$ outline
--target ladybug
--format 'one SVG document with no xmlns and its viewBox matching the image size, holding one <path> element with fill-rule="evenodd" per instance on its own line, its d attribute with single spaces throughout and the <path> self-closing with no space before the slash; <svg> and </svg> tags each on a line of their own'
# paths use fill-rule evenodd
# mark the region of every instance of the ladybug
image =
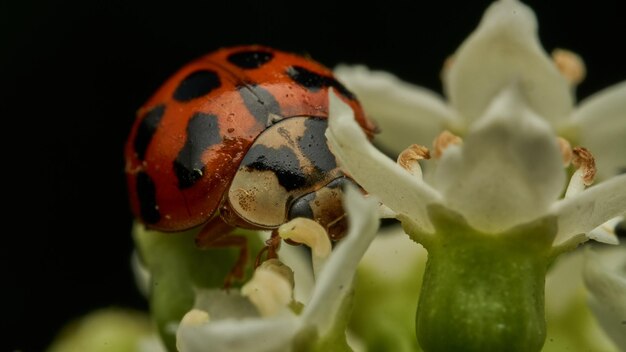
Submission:
<svg viewBox="0 0 626 352">
<path fill-rule="evenodd" d="M 331 87 L 355 111 L 355 119 L 371 139 L 376 132 L 376 127 L 365 115 L 355 96 L 333 77 L 332 71 L 307 57 L 262 46 L 254 45 L 223 48 L 192 61 L 173 74 L 139 110 L 125 146 L 125 168 L 131 208 L 136 218 L 148 228 L 166 232 L 177 232 L 201 226 L 195 241 L 200 248 L 228 246 L 240 247 L 240 255 L 231 275 L 242 279 L 247 253 L 246 238 L 227 234 L 236 227 L 257 230 L 273 230 L 295 217 L 306 217 L 316 221 L 326 228 L 332 240 L 339 240 L 345 233 L 347 224 L 341 202 L 342 184 L 354 182 L 339 169 L 324 135 L 329 111 L 328 92 Z"/>
</svg>

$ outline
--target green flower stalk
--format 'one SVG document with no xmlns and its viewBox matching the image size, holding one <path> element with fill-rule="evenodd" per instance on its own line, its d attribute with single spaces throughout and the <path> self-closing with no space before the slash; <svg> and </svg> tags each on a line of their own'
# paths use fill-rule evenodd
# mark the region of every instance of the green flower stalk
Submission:
<svg viewBox="0 0 626 352">
<path fill-rule="evenodd" d="M 527 225 L 518 226 L 499 236 L 479 232 L 472 228 L 458 215 L 442 207 L 432 206 L 428 211 L 437 231 L 438 240 L 427 246 L 430 254 L 423 283 L 416 323 L 419 341 L 426 351 L 539 351 L 544 341 L 546 333 L 544 314 L 544 280 L 551 258 L 550 252 L 551 242 L 557 230 L 554 219 L 546 218 Z"/>
</svg>

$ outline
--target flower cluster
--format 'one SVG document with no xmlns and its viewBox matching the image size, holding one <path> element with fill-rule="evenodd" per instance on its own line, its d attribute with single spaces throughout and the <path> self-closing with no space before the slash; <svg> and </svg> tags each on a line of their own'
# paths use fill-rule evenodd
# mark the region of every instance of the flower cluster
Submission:
<svg viewBox="0 0 626 352">
<path fill-rule="evenodd" d="M 385 149 L 399 152 L 397 164 L 371 145 L 351 121 L 353 112 L 336 98 L 327 136 L 344 169 L 369 193 L 379 196 L 391 215 L 399 219 L 408 235 L 426 248 L 429 256 L 422 287 L 416 324 L 419 343 L 426 350 L 511 350 L 530 351 L 539 350 L 545 341 L 544 300 L 544 277 L 556 257 L 590 239 L 616 245 L 615 225 L 622 219 L 626 205 L 626 175 L 617 175 L 626 166 L 626 83 L 621 83 L 589 98 L 575 108 L 573 88 L 585 76 L 582 60 L 571 52 L 557 50 L 551 60 L 541 47 L 536 34 L 536 20 L 531 10 L 517 1 L 501 0 L 489 7 L 477 29 L 446 63 L 442 76 L 448 101 L 425 89 L 403 82 L 387 72 L 373 72 L 362 66 L 341 66 L 335 71 L 363 100 L 366 108 L 388 132 L 377 141 Z M 623 309 L 623 272 L 618 285 L 612 280 L 610 295 L 604 289 L 602 296 Z M 615 322 L 624 312 L 613 307 L 610 320 L 615 331 L 624 329 Z M 590 188 L 596 176 L 603 181 Z M 446 334 L 451 329 L 457 332 L 453 337 Z M 432 142 L 433 159 L 427 146 Z"/>
</svg>

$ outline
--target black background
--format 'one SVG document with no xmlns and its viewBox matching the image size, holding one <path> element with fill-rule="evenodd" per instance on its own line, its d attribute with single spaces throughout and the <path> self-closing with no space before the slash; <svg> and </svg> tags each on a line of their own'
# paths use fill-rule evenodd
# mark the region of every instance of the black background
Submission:
<svg viewBox="0 0 626 352">
<path fill-rule="evenodd" d="M 126 200 L 122 148 L 136 110 L 167 76 L 189 60 L 221 46 L 257 43 L 306 54 L 331 67 L 340 62 L 365 63 L 372 67 L 389 70 L 409 81 L 440 91 L 439 72 L 444 60 L 476 26 L 489 1 L 428 2 L 387 0 L 368 5 L 333 5 L 331 1 L 283 2 L 256 1 L 140 2 L 110 0 L 37 2 L 32 0 L 0 3 L 0 68 L 4 209 L 1 214 L 4 224 L 2 252 L 1 293 L 2 344 L 0 350 L 42 351 L 64 322 L 100 307 L 118 306 L 144 309 L 146 305 L 133 283 L 128 260 L 133 247 L 130 236 L 131 216 Z M 626 27 L 617 1 L 603 0 L 577 3 L 563 0 L 547 1 L 529 1 L 539 18 L 541 40 L 547 51 L 560 46 L 581 53 L 587 64 L 589 76 L 579 89 L 579 98 L 626 78 L 623 48 Z"/>
</svg>

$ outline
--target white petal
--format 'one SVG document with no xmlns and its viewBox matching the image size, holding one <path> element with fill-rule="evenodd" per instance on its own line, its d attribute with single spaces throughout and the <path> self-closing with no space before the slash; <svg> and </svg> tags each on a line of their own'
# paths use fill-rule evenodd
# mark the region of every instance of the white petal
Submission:
<svg viewBox="0 0 626 352">
<path fill-rule="evenodd" d="M 239 292 L 234 290 L 226 291 L 218 289 L 198 289 L 195 296 L 194 308 L 207 312 L 212 320 L 216 320 L 232 318 L 249 318 L 258 317 L 259 313 L 257 309 L 247 298 L 242 296 Z"/>
<path fill-rule="evenodd" d="M 427 215 L 426 206 L 439 200 L 439 195 L 429 186 L 409 173 L 379 151 L 368 141 L 365 135 L 355 122 L 352 109 L 331 92 L 329 97 L 330 101 L 329 127 L 326 131 L 326 135 L 333 152 L 340 164 L 355 181 L 368 192 L 378 197 L 383 203 L 394 211 L 409 216 L 424 232 L 433 233 L 433 227 Z"/>
<path fill-rule="evenodd" d="M 626 80 L 595 94 L 581 102 L 578 109 L 572 114 L 572 122 L 577 126 L 580 139 L 580 145 L 589 149 L 596 158 L 596 164 L 599 179 L 605 179 L 616 174 L 626 172 Z"/>
<path fill-rule="evenodd" d="M 290 351 L 291 341 L 300 325 L 295 317 L 291 318 L 280 317 L 282 318 L 248 319 L 237 320 L 233 319 L 210 322 L 199 325 L 193 325 L 181 324 L 177 333 L 177 347 L 180 352 L 260 352 Z"/>
<path fill-rule="evenodd" d="M 349 89 L 355 93 L 362 104 L 367 115 L 375 120 L 381 131 L 373 141 L 384 149 L 397 154 L 413 143 L 424 145 L 430 145 L 437 134 L 450 126 L 458 123 L 456 113 L 446 104 L 441 96 L 427 89 L 402 81 L 390 73 L 382 71 L 372 71 L 361 65 L 355 66 L 341 65 L 335 68 L 334 73 Z"/>
<path fill-rule="evenodd" d="M 626 247 L 622 246 L 608 249 L 587 250 L 586 255 L 586 260 L 584 274 L 585 283 L 591 295 L 589 304 L 600 324 L 615 343 L 620 350 L 626 350 Z"/>
<path fill-rule="evenodd" d="M 551 212 L 558 217 L 558 232 L 554 243 L 558 245 L 577 235 L 587 233 L 610 219 L 626 212 L 626 175 L 620 175 L 595 185 L 572 197 L 560 200 L 552 206 Z"/>
<path fill-rule="evenodd" d="M 541 47 L 537 34 L 537 25 L 535 16 L 531 9 L 515 0 L 501 0 L 493 4 L 487 9 L 479 26 L 461 46 L 455 54 L 452 65 L 444 81 L 447 94 L 452 104 L 459 112 L 472 121 L 480 117 L 495 96 L 513 80 L 519 80 L 523 94 L 534 111 L 555 125 L 569 115 L 573 105 L 573 97 L 568 83 Z"/>
<path fill-rule="evenodd" d="M 345 238 L 335 246 L 331 255 L 318 277 L 311 300 L 306 306 L 302 314 L 302 319 L 307 323 L 318 327 L 318 331 L 322 336 L 326 334 L 326 329 L 330 328 L 347 294 L 351 291 L 352 281 L 357 269 L 358 264 L 376 235 L 378 230 L 379 220 L 377 216 L 378 202 L 374 197 L 363 197 L 357 189 L 348 186 L 344 200 L 348 215 L 349 231 Z"/>
<path fill-rule="evenodd" d="M 484 117 L 476 123 L 461 145 L 451 146 L 445 150 L 435 173 L 436 187 L 445 197 L 448 207 L 461 213 L 474 228 L 491 233 L 498 233 L 512 226 L 523 223 L 544 215 L 563 190 L 565 175 L 562 165 L 562 158 L 556 137 L 546 122 L 530 111 L 516 86 L 512 85 L 504 91 L 496 98 Z"/>
<path fill-rule="evenodd" d="M 293 286 L 294 282 L 285 276 L 282 272 L 286 267 L 292 275 L 292 271 L 277 260 L 270 265 L 261 266 L 256 269 L 251 279 L 241 287 L 241 294 L 249 299 L 255 305 L 262 317 L 268 317 L 277 316 L 287 311 L 293 296 Z M 271 263 L 269 260 L 262 264 Z M 279 266 L 274 263 L 280 263 Z"/>
<path fill-rule="evenodd" d="M 590 239 L 600 242 L 615 245 L 619 244 L 619 240 L 616 231 L 616 227 L 620 222 L 624 220 L 624 216 L 617 216 L 605 222 L 599 226 L 590 231 L 587 236 Z"/>
<path fill-rule="evenodd" d="M 311 264 L 309 252 L 302 246 L 294 246 L 283 244 L 279 250 L 279 257 L 282 262 L 293 270 L 295 283 L 294 292 L 294 300 L 301 302 L 308 302 L 314 286 L 314 276 Z"/>
</svg>

